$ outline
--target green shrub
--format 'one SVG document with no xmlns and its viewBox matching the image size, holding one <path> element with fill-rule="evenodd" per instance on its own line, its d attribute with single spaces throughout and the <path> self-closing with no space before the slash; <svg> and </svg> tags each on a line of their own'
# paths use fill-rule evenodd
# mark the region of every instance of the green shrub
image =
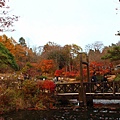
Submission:
<svg viewBox="0 0 120 120">
<path fill-rule="evenodd" d="M 120 81 L 120 74 L 118 74 L 114 80 L 115 81 Z"/>
<path fill-rule="evenodd" d="M 43 80 L 44 78 L 46 81 L 47 77 L 45 76 L 37 76 L 37 79 Z"/>
</svg>

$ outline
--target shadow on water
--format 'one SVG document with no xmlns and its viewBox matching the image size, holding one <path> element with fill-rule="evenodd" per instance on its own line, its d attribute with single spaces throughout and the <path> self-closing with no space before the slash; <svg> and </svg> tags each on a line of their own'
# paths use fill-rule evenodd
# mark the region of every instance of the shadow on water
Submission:
<svg viewBox="0 0 120 120">
<path fill-rule="evenodd" d="M 110 100 L 111 101 L 101 100 L 94 100 L 93 99 L 94 103 L 93 107 L 86 107 L 88 108 L 80 107 L 78 106 L 78 102 L 74 100 L 71 99 L 71 101 L 73 104 L 72 103 L 70 107 L 70 102 L 69 104 L 68 101 L 61 102 L 63 103 L 59 106 L 57 106 L 57 109 L 52 110 L 48 110 L 34 111 L 22 110 L 15 112 L 8 113 L 0 116 L 0 120 L 120 120 L 120 101 Z M 67 102 L 68 104 L 67 106 Z"/>
<path fill-rule="evenodd" d="M 120 120 L 120 108 L 114 109 L 116 108 L 90 108 L 86 109 L 82 108 L 78 108 L 74 109 L 61 109 L 45 111 L 22 111 L 14 112 L 0 116 L 0 120 Z"/>
</svg>

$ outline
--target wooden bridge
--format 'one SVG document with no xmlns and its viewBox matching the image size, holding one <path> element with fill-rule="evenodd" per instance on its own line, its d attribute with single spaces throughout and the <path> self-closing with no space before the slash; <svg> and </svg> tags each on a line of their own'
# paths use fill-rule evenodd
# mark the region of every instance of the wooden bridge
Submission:
<svg viewBox="0 0 120 120">
<path fill-rule="evenodd" d="M 91 82 L 87 82 L 83 83 L 82 87 L 80 82 L 70 83 L 57 83 L 56 86 L 56 93 L 57 97 L 63 97 L 63 96 L 72 99 L 70 98 L 75 98 L 86 103 L 88 100 L 99 99 L 120 99 L 120 82 L 114 82 L 116 81 L 111 82 L 96 82 L 98 83 Z M 83 87 L 82 89 L 80 88 Z"/>
</svg>

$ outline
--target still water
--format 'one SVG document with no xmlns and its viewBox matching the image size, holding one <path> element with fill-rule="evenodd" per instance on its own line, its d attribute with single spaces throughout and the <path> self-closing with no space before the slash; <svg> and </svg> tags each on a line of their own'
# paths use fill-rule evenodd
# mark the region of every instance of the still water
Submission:
<svg viewBox="0 0 120 120">
<path fill-rule="evenodd" d="M 120 109 L 118 106 L 117 110 L 115 107 L 111 107 L 109 108 L 90 108 L 84 109 L 84 108 L 68 109 L 59 109 L 55 110 L 41 111 L 22 111 L 14 112 L 0 116 L 0 120 L 120 120 Z"/>
<path fill-rule="evenodd" d="M 120 120 L 120 100 L 93 100 L 93 104 L 94 103 L 92 107 L 88 107 L 86 108 L 82 107 L 78 107 L 78 101 L 74 100 L 76 99 L 71 99 L 71 101 L 73 104 L 73 106 L 71 107 L 65 106 L 67 105 L 60 107 L 59 105 L 58 109 L 52 110 L 34 111 L 29 111 L 25 110 L 23 111 L 13 112 L 3 115 L 0 116 L 0 120 Z"/>
</svg>

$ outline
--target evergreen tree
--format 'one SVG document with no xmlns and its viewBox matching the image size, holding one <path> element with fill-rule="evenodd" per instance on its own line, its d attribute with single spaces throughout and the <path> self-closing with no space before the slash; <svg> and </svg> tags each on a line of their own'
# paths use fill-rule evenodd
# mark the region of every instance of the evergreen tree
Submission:
<svg viewBox="0 0 120 120">
<path fill-rule="evenodd" d="M 111 47 L 112 48 L 108 50 L 106 55 L 101 58 L 103 59 L 110 59 L 111 61 L 115 61 L 120 60 L 120 46 L 114 45 L 115 46 Z"/>
<path fill-rule="evenodd" d="M 1 43 L 0 44 L 0 65 L 1 63 L 0 69 L 2 70 L 3 69 L 7 69 L 9 67 L 13 68 L 14 70 L 18 70 L 18 67 L 14 58 L 14 57 L 6 47 Z"/>
</svg>

